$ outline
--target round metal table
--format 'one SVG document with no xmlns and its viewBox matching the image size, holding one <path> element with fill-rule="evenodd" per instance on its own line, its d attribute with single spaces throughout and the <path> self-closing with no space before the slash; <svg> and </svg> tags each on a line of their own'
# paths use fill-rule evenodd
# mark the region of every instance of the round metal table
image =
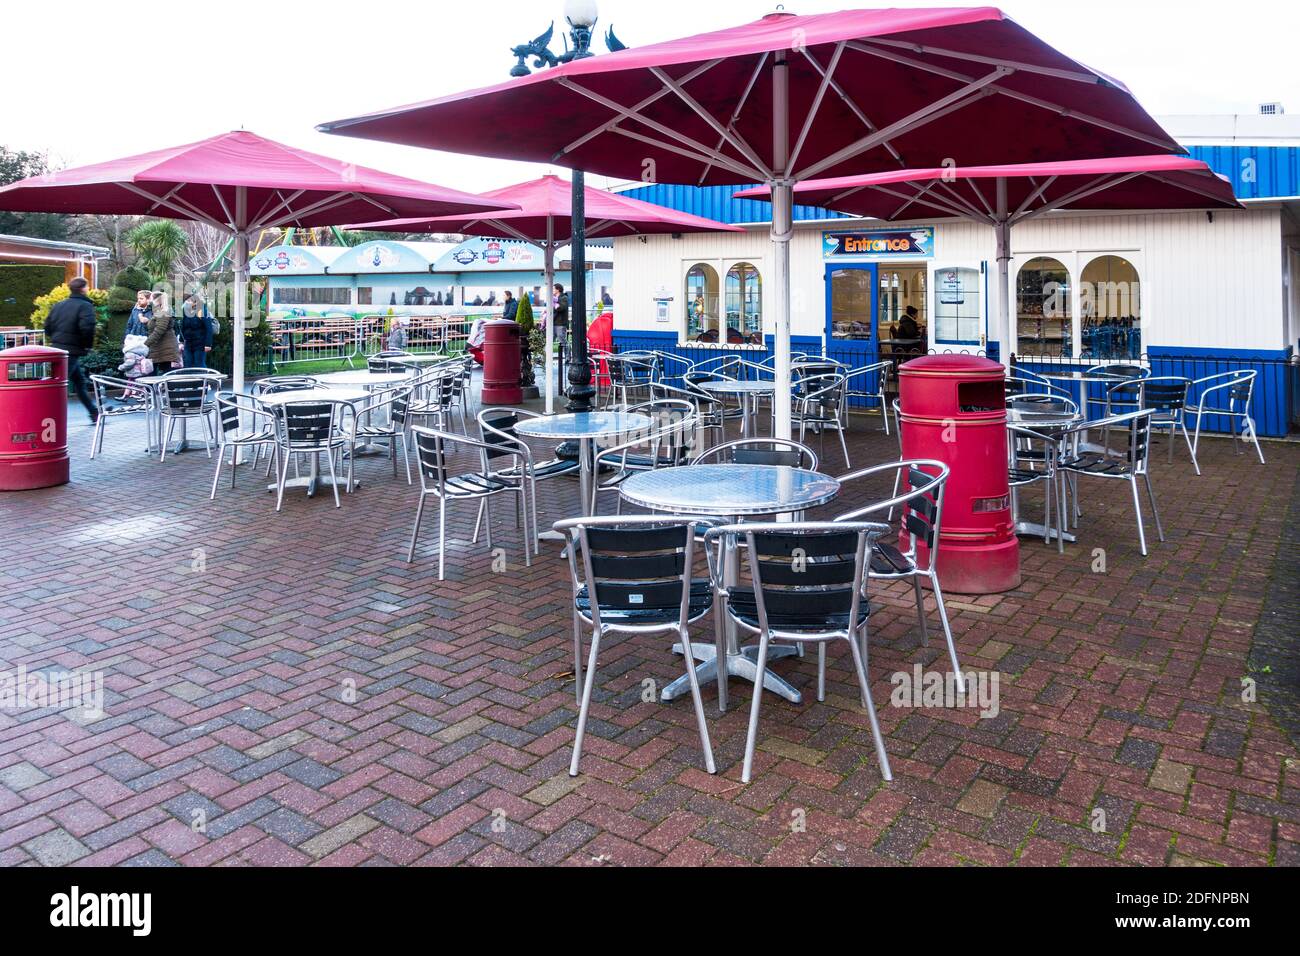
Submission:
<svg viewBox="0 0 1300 956">
<path fill-rule="evenodd" d="M 775 393 L 776 387 L 775 382 L 760 380 L 707 380 L 697 383 L 699 388 L 712 394 L 733 394 L 741 396 L 742 406 L 742 437 L 757 437 L 758 431 L 756 416 L 757 407 L 756 396 Z"/>
<path fill-rule="evenodd" d="M 414 371 L 377 373 L 362 369 L 343 371 L 311 376 L 318 382 L 328 387 L 359 387 L 371 393 L 377 389 L 394 387 L 410 381 Z M 355 453 L 358 457 L 372 456 L 387 453 L 388 449 L 368 441 L 357 446 Z M 370 412 L 365 412 L 365 424 L 370 424 Z"/>
<path fill-rule="evenodd" d="M 257 396 L 256 401 L 265 406 L 275 408 L 291 403 L 320 401 L 343 402 L 356 405 L 369 399 L 370 393 L 361 388 L 325 387 L 321 388 L 298 389 Z M 329 488 L 331 479 L 321 476 L 319 469 L 319 453 L 311 454 L 311 467 L 308 475 L 285 481 L 285 488 L 305 488 L 310 498 L 323 486 Z M 345 478 L 335 478 L 333 484 L 350 491 Z M 268 484 L 268 492 L 276 492 L 277 484 Z M 359 487 L 361 481 L 353 479 L 353 487 Z M 353 408 L 358 414 L 363 410 Z"/>
<path fill-rule="evenodd" d="M 629 503 L 668 513 L 739 518 L 743 516 L 783 514 L 807 510 L 832 500 L 840 491 L 840 483 L 832 477 L 812 471 L 783 466 L 725 464 L 704 464 L 654 470 L 633 475 L 622 484 L 621 495 Z M 722 670 L 725 676 L 737 676 L 753 682 L 757 674 L 757 645 L 741 647 L 734 622 L 726 618 L 726 656 Z M 696 677 L 701 683 L 719 677 L 715 646 L 705 642 L 691 643 L 697 661 Z M 802 702 L 802 693 L 769 668 L 764 675 L 763 687 L 795 703 Z M 733 544 L 729 543 L 723 556 L 724 580 L 731 586 L 739 579 L 739 557 Z M 689 680 L 685 675 L 665 687 L 660 697 L 667 702 L 689 692 Z M 795 646 L 775 645 L 769 647 L 769 661 L 798 654 Z M 719 708 L 726 708 L 725 685 L 719 685 Z M 684 653 L 681 644 L 673 646 L 676 653 Z"/>
<path fill-rule="evenodd" d="M 566 413 L 536 418 L 527 418 L 519 421 L 514 430 L 518 436 L 559 441 L 578 440 L 580 450 L 579 466 L 581 500 L 578 515 L 585 515 L 590 505 L 594 463 L 593 443 L 596 439 L 620 436 L 649 428 L 654 422 L 649 416 L 637 413 L 592 411 L 594 412 Z"/>
<path fill-rule="evenodd" d="M 148 437 L 146 453 L 150 455 L 159 454 L 163 443 L 162 420 L 157 386 L 169 376 L 163 375 L 142 376 L 133 380 L 133 384 L 142 385 L 148 388 L 150 393 L 150 403 L 146 418 Z M 172 376 L 173 379 L 198 377 L 209 378 L 215 383 L 223 382 L 227 376 L 217 370 L 203 370 L 182 376 L 178 375 Z M 187 418 L 181 418 L 181 435 L 175 448 L 170 450 L 169 454 L 178 454 L 192 449 L 187 436 Z M 155 430 L 157 441 L 155 445 Z"/>
</svg>

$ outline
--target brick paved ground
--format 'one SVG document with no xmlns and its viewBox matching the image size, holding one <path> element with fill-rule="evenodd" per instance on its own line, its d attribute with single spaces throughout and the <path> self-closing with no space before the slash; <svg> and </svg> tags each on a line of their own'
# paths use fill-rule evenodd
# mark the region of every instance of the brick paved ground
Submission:
<svg viewBox="0 0 1300 956">
<path fill-rule="evenodd" d="M 906 589 L 885 591 L 873 620 L 871 675 L 896 779 L 883 785 L 843 653 L 832 649 L 827 703 L 766 701 L 753 783 L 738 783 L 749 686 L 733 680 L 730 713 L 717 717 L 713 688 L 704 689 L 721 774 L 702 772 L 689 702 L 642 703 L 642 681 L 675 678 L 681 665 L 660 639 L 620 641 L 604 653 L 582 777 L 567 777 L 573 721 L 566 569 L 553 548 L 531 569 L 520 568 L 512 530 L 502 528 L 511 568 L 494 574 L 487 550 L 467 543 L 471 514 L 457 515 L 449 581 L 439 584 L 431 547 L 410 567 L 402 559 L 416 496 L 377 459 L 362 462 L 365 486 L 341 508 L 293 493 L 280 516 L 255 479 L 208 502 L 209 461 L 200 451 L 161 464 L 138 453 L 141 431 L 114 421 L 103 460 L 85 460 L 91 429 L 75 424 L 73 484 L 0 499 L 0 668 L 103 670 L 108 714 L 99 720 L 45 711 L 0 711 L 0 864 L 742 864 L 746 863 L 1116 865 L 1300 863 L 1298 754 L 1269 713 L 1267 697 L 1244 704 L 1241 683 L 1300 466 L 1300 445 L 1269 445 L 1267 468 L 1210 440 L 1199 480 L 1180 454 L 1171 467 L 1158 455 L 1154 475 L 1170 540 L 1141 559 L 1123 488 L 1085 486 L 1081 542 L 1062 555 L 1031 542 L 1023 547 L 1024 585 L 1011 595 L 949 602 L 964 666 L 1001 672 L 1001 715 L 890 706 L 888 674 L 920 662 L 943 667 L 941 641 L 922 649 Z M 855 465 L 883 461 L 897 452 L 869 420 L 852 431 Z M 574 498 L 570 484 L 547 483 L 542 506 L 554 520 Z M 812 657 L 777 664 L 798 686 L 813 687 Z M 1107 572 L 1093 573 L 1093 547 L 1107 548 Z"/>
</svg>

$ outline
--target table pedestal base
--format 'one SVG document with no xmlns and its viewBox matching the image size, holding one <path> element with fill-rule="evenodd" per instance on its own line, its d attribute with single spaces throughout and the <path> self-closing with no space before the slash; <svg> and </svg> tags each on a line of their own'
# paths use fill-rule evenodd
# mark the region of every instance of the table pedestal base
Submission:
<svg viewBox="0 0 1300 956">
<path fill-rule="evenodd" d="M 1015 524 L 1015 535 L 1023 537 L 1033 537 L 1041 539 L 1048 533 L 1043 524 L 1021 521 Z M 1067 543 L 1073 543 L 1077 540 L 1075 535 L 1068 532 L 1061 533 L 1053 527 L 1050 532 L 1050 538 L 1054 540 L 1059 537 Z"/>
<path fill-rule="evenodd" d="M 771 663 L 776 660 L 798 655 L 798 647 L 784 645 L 770 645 L 768 651 L 768 667 L 764 675 L 763 687 L 794 703 L 802 703 L 801 692 L 771 670 Z M 728 676 L 740 677 L 753 683 L 757 675 L 757 646 L 741 647 L 738 653 L 727 653 L 725 665 Z M 701 662 L 696 668 L 696 676 L 701 685 L 717 679 L 716 647 L 712 644 L 704 642 L 692 642 L 693 657 Z M 684 675 L 665 687 L 661 694 L 661 700 L 667 702 L 688 694 L 690 689 L 688 676 Z M 682 644 L 674 644 L 673 653 L 684 654 Z"/>
</svg>

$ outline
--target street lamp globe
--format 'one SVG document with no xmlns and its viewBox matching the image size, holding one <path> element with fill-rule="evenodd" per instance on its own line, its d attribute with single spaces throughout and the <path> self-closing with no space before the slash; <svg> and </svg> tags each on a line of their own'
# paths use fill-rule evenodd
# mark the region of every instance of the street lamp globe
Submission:
<svg viewBox="0 0 1300 956">
<path fill-rule="evenodd" d="M 565 15 L 567 20 L 572 27 L 589 29 L 594 26 L 597 21 L 598 15 L 596 0 L 566 0 L 565 7 Z"/>
</svg>

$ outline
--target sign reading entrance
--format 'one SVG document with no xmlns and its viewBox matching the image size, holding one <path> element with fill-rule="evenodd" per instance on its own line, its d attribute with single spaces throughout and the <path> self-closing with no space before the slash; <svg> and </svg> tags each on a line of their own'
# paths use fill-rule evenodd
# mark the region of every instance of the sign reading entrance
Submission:
<svg viewBox="0 0 1300 956">
<path fill-rule="evenodd" d="M 934 227 L 918 227 L 909 229 L 868 230 L 847 232 L 824 232 L 823 237 L 823 255 L 826 260 L 867 257 L 883 259 L 905 258 L 909 259 L 934 257 Z"/>
</svg>

